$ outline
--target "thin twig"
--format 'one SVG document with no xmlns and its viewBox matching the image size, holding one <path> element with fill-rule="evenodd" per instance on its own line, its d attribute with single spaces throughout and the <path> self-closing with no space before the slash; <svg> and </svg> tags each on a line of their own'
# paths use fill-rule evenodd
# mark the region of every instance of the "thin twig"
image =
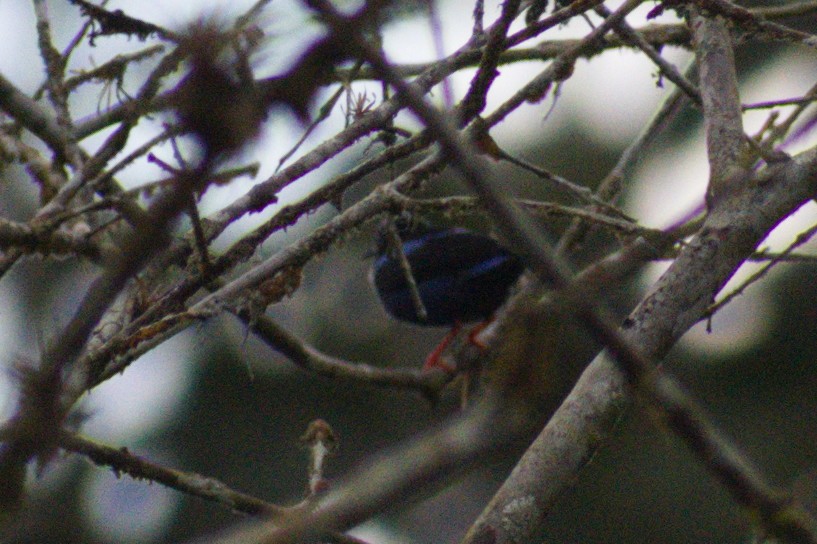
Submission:
<svg viewBox="0 0 817 544">
<path fill-rule="evenodd" d="M 775 39 L 785 40 L 805 45 L 812 48 L 817 48 L 817 39 L 814 35 L 791 28 L 778 23 L 767 21 L 747 9 L 727 0 L 696 0 L 696 4 L 702 8 L 712 13 L 721 15 L 729 19 L 739 26 L 751 32 L 762 32 Z M 799 9 L 790 9 L 789 13 L 798 14 Z M 804 6 L 795 6 L 800 9 Z"/>
<path fill-rule="evenodd" d="M 125 448 L 117 448 L 101 444 L 72 433 L 61 431 L 59 445 L 67 451 L 85 456 L 96 465 L 110 467 L 117 475 L 126 474 L 137 480 L 146 480 L 158 483 L 186 494 L 218 503 L 236 511 L 255 516 L 263 515 L 277 518 L 287 515 L 290 509 L 276 505 L 247 494 L 232 489 L 217 479 L 166 467 L 147 460 L 132 453 Z"/>
<path fill-rule="evenodd" d="M 614 202 L 624 188 L 625 175 L 644 154 L 645 150 L 655 142 L 657 136 L 667 128 L 670 123 L 687 103 L 688 95 L 676 87 L 664 100 L 651 119 L 620 156 L 616 164 L 599 184 L 597 191 L 598 198 L 606 202 Z M 557 251 L 563 255 L 572 247 L 581 240 L 588 230 L 589 226 L 585 222 L 574 221 L 560 239 L 557 245 Z M 688 75 L 694 68 L 694 60 L 685 71 Z"/>
<path fill-rule="evenodd" d="M 677 69 L 677 68 L 665 60 L 656 49 L 649 43 L 623 19 L 615 26 L 615 31 L 627 42 L 638 48 L 649 58 L 654 62 L 664 76 L 671 81 L 680 89 L 685 92 L 692 101 L 697 104 L 701 105 L 701 97 L 697 88 L 682 74 Z M 612 12 L 603 5 L 599 5 L 595 9 L 598 14 L 605 18 L 609 17 Z"/>
<path fill-rule="evenodd" d="M 393 222 L 389 221 L 383 234 L 385 237 L 386 246 L 385 250 L 393 252 L 396 257 L 401 270 L 409 290 L 411 301 L 417 316 L 422 321 L 426 321 L 428 317 L 428 313 L 423 302 L 411 265 L 405 253 L 403 246 L 403 242 Z"/>
<path fill-rule="evenodd" d="M 616 213 L 616 216 L 605 215 L 591 209 L 573 207 L 549 202 L 520 199 L 515 202 L 522 208 L 533 214 L 541 216 L 559 216 L 579 219 L 605 227 L 617 233 L 625 235 L 650 235 L 659 232 L 655 229 L 643 227 L 632 221 L 620 219 Z M 432 211 L 455 215 L 475 212 L 486 213 L 483 203 L 476 197 L 452 196 L 432 199 L 417 199 L 401 196 L 394 196 L 403 209 L 420 213 Z"/>
<path fill-rule="evenodd" d="M 767 109 L 792 105 L 806 105 L 814 103 L 817 97 L 806 94 L 805 96 L 785 99 L 772 100 L 745 104 L 742 107 L 743 111 L 757 109 Z"/>
<path fill-rule="evenodd" d="M 728 304 L 736 297 L 742 294 L 749 286 L 758 281 L 768 274 L 774 266 L 782 262 L 788 261 L 792 259 L 792 252 L 798 247 L 809 241 L 817 232 L 817 224 L 808 229 L 799 233 L 794 240 L 781 252 L 774 255 L 766 255 L 761 253 L 749 259 L 752 260 L 769 260 L 766 264 L 748 277 L 730 292 L 708 308 L 706 314 L 709 319 L 722 308 Z M 808 260 L 813 262 L 813 256 L 802 256 L 808 258 Z"/>
<path fill-rule="evenodd" d="M 804 101 L 800 103 L 796 104 L 795 108 L 780 122 L 774 124 L 768 132 L 768 134 L 758 145 L 765 149 L 771 148 L 776 142 L 781 141 L 791 130 L 795 123 L 804 113 L 817 97 L 817 84 L 814 84 L 803 96 Z"/>
<path fill-rule="evenodd" d="M 348 86 L 362 66 L 362 62 L 358 61 L 349 73 L 349 80 L 341 85 L 324 103 L 319 109 L 317 114 L 307 127 L 297 142 L 286 152 L 280 157 L 276 170 L 277 173 L 286 161 L 290 159 L 300 148 L 317 126 L 329 118 L 336 104 L 344 92 L 349 92 Z"/>
<path fill-rule="evenodd" d="M 484 110 L 486 103 L 486 95 L 491 85 L 498 75 L 497 67 L 501 53 L 505 48 L 506 37 L 511 24 L 516 17 L 519 10 L 520 0 L 508 0 L 503 3 L 500 17 L 487 36 L 487 41 L 485 45 L 477 72 L 471 81 L 469 89 L 460 105 L 459 113 L 461 117 L 460 123 L 464 125 Z"/>
<path fill-rule="evenodd" d="M 416 389 L 431 398 L 435 398 L 450 377 L 444 372 L 425 372 L 413 369 L 382 368 L 361 363 L 353 363 L 325 354 L 301 340 L 284 329 L 272 319 L 265 315 L 252 317 L 247 310 L 243 309 L 234 313 L 258 335 L 260 339 L 302 368 L 328 378 L 346 380 L 377 386 L 412 389 Z"/>
</svg>

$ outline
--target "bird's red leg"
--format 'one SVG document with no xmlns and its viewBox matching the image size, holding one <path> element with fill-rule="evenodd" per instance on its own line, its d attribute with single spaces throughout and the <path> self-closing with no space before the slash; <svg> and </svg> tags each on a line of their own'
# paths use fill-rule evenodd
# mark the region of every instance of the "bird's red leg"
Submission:
<svg viewBox="0 0 817 544">
<path fill-rule="evenodd" d="M 493 315 L 486 320 L 478 324 L 471 329 L 468 334 L 468 341 L 472 344 L 483 350 L 487 349 L 488 346 L 485 343 L 478 339 L 478 336 L 495 320 Z"/>
<path fill-rule="evenodd" d="M 436 368 L 438 368 L 452 375 L 457 370 L 440 360 L 442 355 L 459 333 L 462 327 L 461 323 L 455 321 L 455 323 L 451 330 L 431 353 L 427 357 L 422 368 L 424 372 Z"/>
</svg>

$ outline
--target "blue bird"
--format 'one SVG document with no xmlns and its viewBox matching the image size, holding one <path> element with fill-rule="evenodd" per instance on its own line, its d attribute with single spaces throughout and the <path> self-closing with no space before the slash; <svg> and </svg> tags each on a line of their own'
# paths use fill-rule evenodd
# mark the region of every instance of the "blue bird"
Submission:
<svg viewBox="0 0 817 544">
<path fill-rule="evenodd" d="M 386 243 L 382 244 L 373 266 L 373 279 L 376 290 L 387 312 L 396 319 L 426 326 L 449 326 L 453 328 L 451 332 L 428 358 L 424 367 L 442 366 L 437 361 L 444 350 L 457 334 L 462 323 L 489 321 L 508 296 L 508 291 L 524 270 L 521 260 L 490 237 L 462 228 L 404 230 L 400 229 L 402 247 L 426 315 L 422 316 L 405 271 L 395 250 L 389 250 Z M 478 326 L 468 338 L 472 339 L 482 328 Z"/>
</svg>

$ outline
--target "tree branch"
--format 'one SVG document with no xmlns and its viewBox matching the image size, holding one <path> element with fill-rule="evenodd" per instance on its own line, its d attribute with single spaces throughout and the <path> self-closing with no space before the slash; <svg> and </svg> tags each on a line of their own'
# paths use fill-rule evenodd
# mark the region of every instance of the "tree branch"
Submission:
<svg viewBox="0 0 817 544">
<path fill-rule="evenodd" d="M 213 478 L 169 468 L 149 461 L 130 452 L 125 448 L 116 448 L 97 443 L 73 433 L 62 431 L 59 440 L 60 447 L 67 451 L 86 456 L 96 465 L 110 467 L 117 476 L 124 473 L 137 480 L 146 480 L 156 482 L 189 495 L 218 503 L 236 511 L 252 515 L 278 517 L 286 514 L 290 509 L 267 502 L 250 495 L 233 490 L 222 482 Z"/>
<path fill-rule="evenodd" d="M 719 198 L 746 180 L 745 147 L 741 104 L 738 92 L 731 38 L 722 18 L 704 16 L 692 7 L 691 22 L 699 73 L 710 170 L 710 180 L 707 192 L 708 203 Z"/>
</svg>

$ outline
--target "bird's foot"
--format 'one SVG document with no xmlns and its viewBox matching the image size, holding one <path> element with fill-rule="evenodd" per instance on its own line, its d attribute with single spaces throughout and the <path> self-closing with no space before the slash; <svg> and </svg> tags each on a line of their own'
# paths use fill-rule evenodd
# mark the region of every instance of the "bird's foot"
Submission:
<svg viewBox="0 0 817 544">
<path fill-rule="evenodd" d="M 435 369 L 440 369 L 450 374 L 456 373 L 456 369 L 442 360 L 442 356 L 447 349 L 458 335 L 462 327 L 461 323 L 455 323 L 451 330 L 428 356 L 425 361 L 422 368 L 423 371 L 429 371 Z"/>
<path fill-rule="evenodd" d="M 478 337 L 488 326 L 492 324 L 494 320 L 494 316 L 492 316 L 484 321 L 478 324 L 471 329 L 468 334 L 468 342 L 482 350 L 488 349 L 488 346 Z"/>
</svg>

